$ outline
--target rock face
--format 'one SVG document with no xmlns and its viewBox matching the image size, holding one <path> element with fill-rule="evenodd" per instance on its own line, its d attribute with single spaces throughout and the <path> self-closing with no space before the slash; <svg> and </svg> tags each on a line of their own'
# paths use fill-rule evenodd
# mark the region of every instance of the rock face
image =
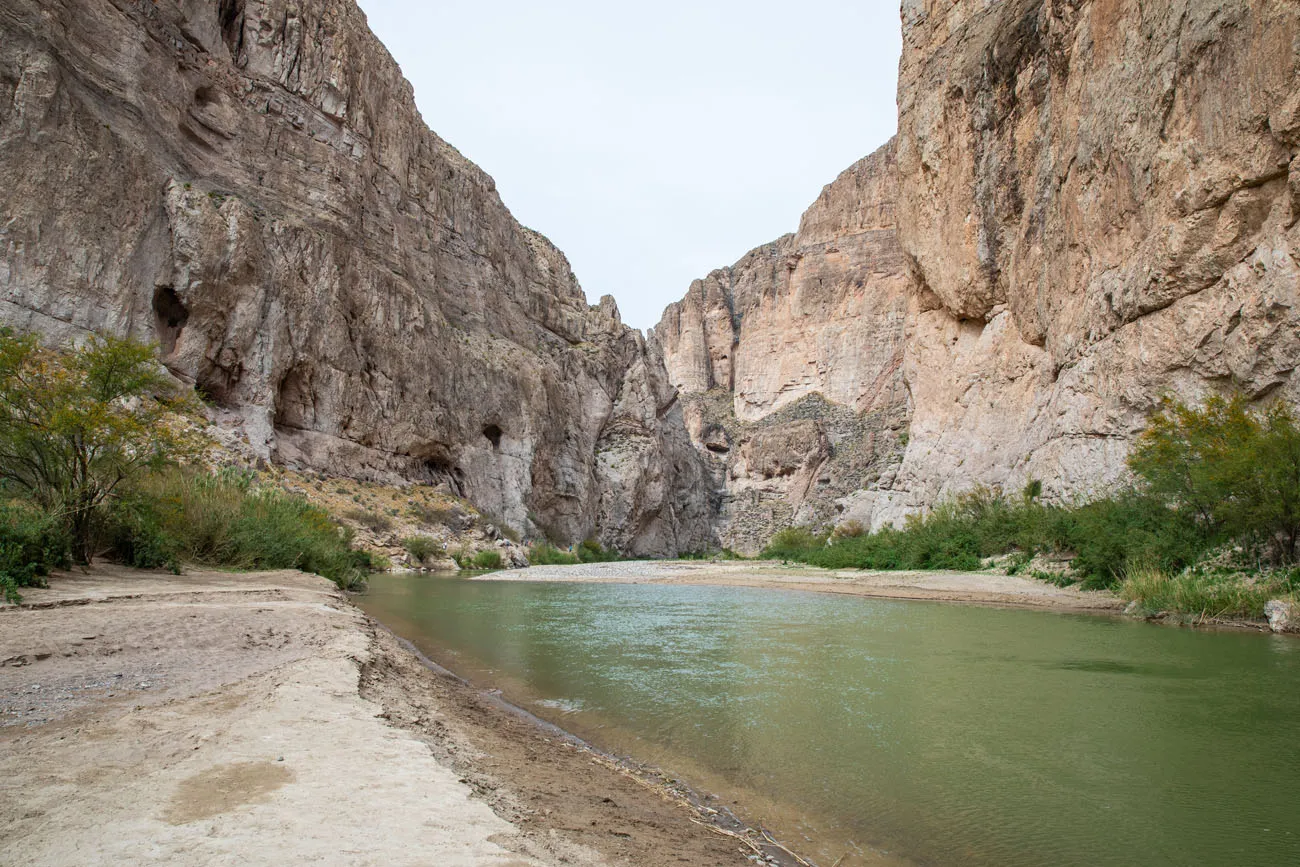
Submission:
<svg viewBox="0 0 1300 867">
<path fill-rule="evenodd" d="M 803 218 L 798 232 L 752 251 L 735 264 L 694 283 L 683 301 L 670 306 L 650 339 L 662 348 L 670 380 L 683 392 L 687 424 L 698 447 L 710 459 L 720 503 L 719 537 L 723 545 L 747 553 L 755 553 L 775 530 L 792 523 L 828 523 L 838 512 L 836 500 L 865 487 L 888 485 L 900 457 L 899 436 L 909 416 L 909 399 L 902 375 L 910 285 L 908 266 L 893 226 L 897 184 L 892 143 L 848 169 L 822 193 Z"/>
<path fill-rule="evenodd" d="M 1287 600 L 1270 600 L 1265 607 L 1265 613 L 1272 631 L 1277 633 L 1294 632 L 1300 632 L 1300 605 Z"/>
<path fill-rule="evenodd" d="M 761 425 L 794 400 L 818 392 L 834 408 L 907 422 L 903 460 L 887 459 L 850 492 L 817 483 L 806 498 L 802 478 L 780 490 L 795 506 L 787 519 L 824 525 L 853 518 L 879 527 L 977 484 L 1015 490 L 1034 478 L 1057 501 L 1098 493 L 1122 478 L 1130 442 L 1164 393 L 1195 400 L 1211 392 L 1238 389 L 1259 400 L 1300 401 L 1300 305 L 1300 6 L 1286 0 L 1002 0 L 904 0 L 899 132 L 894 146 L 849 169 L 805 216 L 799 235 L 782 239 L 696 284 L 656 330 L 673 382 L 689 394 L 726 393 L 732 400 L 687 400 L 688 408 L 732 403 L 736 421 Z M 725 422 L 714 415 L 690 425 L 697 447 L 723 456 Z M 730 469 L 721 482 L 725 503 L 753 479 L 750 461 L 727 458 Z M 806 444 L 791 436 L 791 455 Z"/>
<path fill-rule="evenodd" d="M 6 0 L 0 17 L 0 319 L 66 340 L 95 330 L 156 340 L 167 368 L 210 400 L 222 425 L 236 429 L 266 458 L 343 474 L 441 481 L 515 527 L 570 543 L 597 532 L 603 542 L 635 554 L 667 554 L 703 546 L 710 527 L 702 470 L 658 354 L 621 322 L 612 298 L 590 308 L 562 253 L 511 217 L 489 177 L 425 127 L 404 79 L 352 0 Z"/>
<path fill-rule="evenodd" d="M 905 0 L 898 145 L 900 240 L 917 264 L 917 311 L 905 369 L 915 408 L 909 448 L 886 514 L 926 506 L 958 487 L 978 482 L 1017 487 L 1033 476 L 1057 499 L 1087 494 L 1120 478 L 1130 442 L 1163 392 L 1196 399 L 1211 391 L 1238 389 L 1257 399 L 1299 400 L 1300 288 L 1300 161 L 1300 6 L 1286 0 L 1136 0 L 957 2 Z"/>
</svg>

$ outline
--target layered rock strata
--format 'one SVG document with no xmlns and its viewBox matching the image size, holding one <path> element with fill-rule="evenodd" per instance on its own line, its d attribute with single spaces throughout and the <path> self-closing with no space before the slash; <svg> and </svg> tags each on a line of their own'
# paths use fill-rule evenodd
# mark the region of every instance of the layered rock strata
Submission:
<svg viewBox="0 0 1300 867">
<path fill-rule="evenodd" d="M 915 403 L 910 445 L 885 513 L 921 508 L 961 486 L 982 483 L 1016 487 L 1036 477 L 1057 500 L 1090 495 L 1122 477 L 1129 443 L 1166 392 L 1194 400 L 1210 392 L 1239 390 L 1258 400 L 1300 400 L 1300 380 L 1293 374 L 1300 355 L 1300 229 L 1300 6 L 1285 0 L 1093 0 L 1089 3 L 1019 0 L 997 3 L 908 1 L 903 4 L 904 48 L 900 85 L 898 236 L 917 266 L 917 308 L 905 371 Z"/>
<path fill-rule="evenodd" d="M 710 528 L 701 470 L 661 363 L 638 333 L 623 326 L 612 298 L 590 307 L 561 252 L 510 217 L 489 177 L 423 125 L 408 85 L 352 0 L 79 0 L 7 0 L 0 16 L 0 319 L 63 340 L 93 332 L 127 334 L 158 342 L 165 365 L 209 400 L 218 419 L 268 459 L 348 475 L 440 481 L 516 528 L 570 543 L 591 535 L 632 554 L 667 554 L 702 546 Z"/>
<path fill-rule="evenodd" d="M 720 503 L 720 544 L 748 554 L 757 551 L 774 531 L 791 523 L 833 523 L 841 510 L 836 501 L 859 489 L 891 485 L 910 408 L 902 372 L 909 300 L 909 270 L 893 225 L 897 183 L 892 142 L 847 170 L 825 189 L 803 218 L 798 232 L 752 251 L 735 264 L 694 283 L 683 301 L 669 306 L 650 340 L 661 346 L 670 379 L 683 392 L 687 424 L 700 451 L 711 462 Z"/>
</svg>

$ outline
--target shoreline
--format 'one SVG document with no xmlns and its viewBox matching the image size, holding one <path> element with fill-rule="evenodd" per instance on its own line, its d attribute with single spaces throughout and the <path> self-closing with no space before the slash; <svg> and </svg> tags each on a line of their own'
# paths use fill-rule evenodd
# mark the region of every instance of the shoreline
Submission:
<svg viewBox="0 0 1300 867">
<path fill-rule="evenodd" d="M 766 561 L 618 561 L 567 566 L 540 566 L 472 576 L 469 580 L 574 583 L 612 583 L 741 587 L 810 592 L 907 601 L 932 601 L 1054 611 L 1064 613 L 1121 614 L 1126 604 L 1112 593 L 1060 587 L 1033 579 L 986 572 L 886 571 L 830 570 Z"/>
<path fill-rule="evenodd" d="M 296 572 L 240 574 L 195 571 L 184 576 L 108 568 L 85 575 L 55 575 L 48 590 L 30 590 L 23 605 L 0 607 L 0 759 L 0 864 L 201 863 L 233 859 L 254 865 L 291 862 L 480 865 L 499 867 L 698 864 L 807 863 L 657 770 L 612 757 L 436 664 L 360 610 L 326 580 Z"/>
</svg>

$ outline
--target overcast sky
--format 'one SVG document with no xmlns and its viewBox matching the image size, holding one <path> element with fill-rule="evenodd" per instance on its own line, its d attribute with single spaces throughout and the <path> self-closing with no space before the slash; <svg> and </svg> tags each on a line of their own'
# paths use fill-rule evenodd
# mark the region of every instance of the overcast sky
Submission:
<svg viewBox="0 0 1300 867">
<path fill-rule="evenodd" d="M 519 221 L 545 234 L 567 254 L 591 302 L 612 293 L 629 325 L 640 328 L 655 326 L 665 305 L 682 297 L 692 280 L 797 227 L 799 215 L 837 174 L 887 140 L 896 129 L 895 92 L 900 43 L 898 3 L 887 0 L 712 0 L 662 0 L 648 5 L 589 0 L 459 0 L 359 0 L 374 29 L 402 66 L 428 125 L 495 178 L 504 201 Z"/>
</svg>

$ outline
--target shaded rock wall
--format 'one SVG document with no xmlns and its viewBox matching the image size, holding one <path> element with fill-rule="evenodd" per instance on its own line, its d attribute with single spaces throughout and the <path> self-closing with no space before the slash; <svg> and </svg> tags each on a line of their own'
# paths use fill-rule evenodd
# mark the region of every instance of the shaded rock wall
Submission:
<svg viewBox="0 0 1300 867">
<path fill-rule="evenodd" d="M 638 334 L 622 325 L 612 299 L 590 308 L 562 253 L 511 218 L 489 177 L 423 125 L 408 85 L 352 0 L 77 0 L 7 0 L 0 16 L 0 319 L 63 340 L 97 330 L 158 341 L 167 368 L 214 403 L 219 419 L 269 459 L 350 475 L 441 481 L 514 526 L 570 543 L 592 534 L 631 553 L 659 554 L 700 547 L 709 532 L 701 470 L 661 363 Z"/>
</svg>

